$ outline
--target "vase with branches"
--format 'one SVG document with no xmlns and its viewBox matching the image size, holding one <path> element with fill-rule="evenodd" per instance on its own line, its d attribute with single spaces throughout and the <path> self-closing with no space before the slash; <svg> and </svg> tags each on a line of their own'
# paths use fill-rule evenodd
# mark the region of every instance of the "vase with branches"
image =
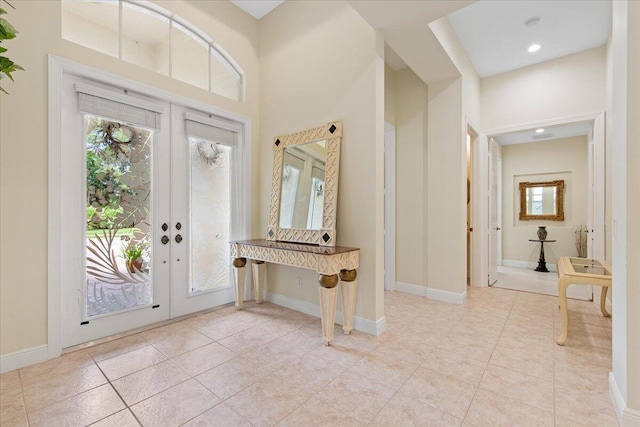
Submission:
<svg viewBox="0 0 640 427">
<path fill-rule="evenodd" d="M 588 229 L 586 226 L 581 225 L 578 230 L 575 231 L 575 244 L 579 257 L 584 258 L 588 257 L 587 256 Z"/>
</svg>

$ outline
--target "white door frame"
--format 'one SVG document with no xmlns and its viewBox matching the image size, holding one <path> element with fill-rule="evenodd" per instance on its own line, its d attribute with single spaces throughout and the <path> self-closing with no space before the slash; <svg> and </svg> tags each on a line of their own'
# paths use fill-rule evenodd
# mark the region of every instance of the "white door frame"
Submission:
<svg viewBox="0 0 640 427">
<path fill-rule="evenodd" d="M 592 129 L 592 136 L 589 140 L 589 144 L 593 144 L 593 148 L 589 147 L 589 150 L 593 149 L 593 162 L 589 162 L 588 167 L 589 180 L 593 185 L 593 191 L 589 191 L 588 204 L 587 208 L 593 219 L 589 236 L 593 238 L 589 250 L 589 257 L 604 259 L 605 253 L 605 139 L 605 113 L 602 111 L 590 114 L 571 116 L 546 121 L 526 123 L 502 128 L 490 129 L 482 132 L 489 137 L 494 137 L 501 134 L 522 131 L 530 129 L 584 122 L 590 122 Z M 599 287 L 595 287 L 594 301 L 599 301 Z"/>
<path fill-rule="evenodd" d="M 385 122 L 384 152 L 385 184 L 385 200 L 384 204 L 385 216 L 384 226 L 385 232 L 385 278 L 384 289 L 387 291 L 396 291 L 395 266 L 396 247 L 395 228 L 396 224 L 395 217 L 396 202 L 395 199 L 396 163 L 396 129 L 392 124 Z"/>
<path fill-rule="evenodd" d="M 471 213 L 472 221 L 471 226 L 473 230 L 471 234 L 471 268 L 470 285 L 474 287 L 486 287 L 488 283 L 488 255 L 487 250 L 489 238 L 488 197 L 488 146 L 486 134 L 479 131 L 467 116 L 466 121 L 466 134 L 471 135 Z"/>
<path fill-rule="evenodd" d="M 245 143 L 239 149 L 239 166 L 243 169 L 239 175 L 238 188 L 246 189 L 238 198 L 238 212 L 242 213 L 237 218 L 240 232 L 231 239 L 243 239 L 248 238 L 251 221 L 251 194 L 249 190 L 251 183 L 251 119 L 183 96 L 127 79 L 53 55 L 48 55 L 49 72 L 48 79 L 48 212 L 48 268 L 47 272 L 48 292 L 48 327 L 47 354 L 49 359 L 60 356 L 62 350 L 61 341 L 61 274 L 63 266 L 61 266 L 62 241 L 61 234 L 61 185 L 62 181 L 61 168 L 62 120 L 61 122 L 62 83 L 64 74 L 77 76 L 128 89 L 136 93 L 144 93 L 160 100 L 186 106 L 235 121 L 242 125 L 242 136 Z"/>
</svg>

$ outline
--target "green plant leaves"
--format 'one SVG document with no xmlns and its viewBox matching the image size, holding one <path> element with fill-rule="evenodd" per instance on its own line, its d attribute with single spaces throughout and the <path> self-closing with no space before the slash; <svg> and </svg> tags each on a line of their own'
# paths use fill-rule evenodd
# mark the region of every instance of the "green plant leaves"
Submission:
<svg viewBox="0 0 640 427">
<path fill-rule="evenodd" d="M 4 56 L 0 56 L 0 79 L 7 77 L 12 81 L 14 80 L 12 74 L 14 72 L 20 70 L 25 70 L 20 65 L 16 64 L 10 59 Z M 0 17 L 0 44 L 5 40 L 9 40 L 15 38 L 18 31 L 4 18 Z M 4 9 L 0 8 L 0 15 L 4 15 L 7 13 Z M 0 47 L 0 53 L 4 53 L 8 50 L 3 47 Z M 0 87 L 0 91 L 9 94 L 4 88 Z"/>
</svg>

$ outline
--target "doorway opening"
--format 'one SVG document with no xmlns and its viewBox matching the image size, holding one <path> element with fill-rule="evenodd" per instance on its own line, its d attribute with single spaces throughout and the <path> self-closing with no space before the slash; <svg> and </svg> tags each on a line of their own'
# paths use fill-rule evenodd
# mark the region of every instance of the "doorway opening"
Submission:
<svg viewBox="0 0 640 427">
<path fill-rule="evenodd" d="M 49 224 L 50 233 L 49 252 L 49 331 L 50 356 L 55 358 L 64 348 L 231 302 L 234 298 L 227 241 L 247 237 L 250 207 L 248 187 L 250 168 L 248 119 L 180 96 L 50 56 L 50 173 Z"/>
<path fill-rule="evenodd" d="M 495 286 L 557 296 L 557 281 L 555 275 L 534 270 L 539 262 L 540 246 L 528 241 L 536 239 L 536 228 L 544 225 L 549 233 L 547 240 L 556 241 L 545 245 L 546 266 L 551 272 L 555 271 L 555 263 L 560 256 L 586 256 L 590 258 L 604 258 L 604 113 L 589 115 L 542 123 L 536 123 L 490 132 L 490 159 L 494 157 L 493 152 L 500 150 L 500 162 L 490 161 L 490 200 L 493 193 L 492 177 L 497 175 L 497 183 L 501 183 L 504 191 L 498 185 L 497 200 L 503 199 L 502 207 L 498 207 L 498 226 L 496 251 L 498 274 L 498 281 Z M 566 214 L 564 219 L 559 221 L 543 220 L 521 220 L 519 216 L 520 203 L 519 182 L 542 182 L 561 179 L 566 183 L 564 197 Z M 585 286 L 573 289 L 571 297 L 586 300 L 599 297 L 598 290 Z M 587 230 L 587 251 L 581 253 L 576 240 L 580 230 Z M 491 225 L 489 241 L 493 241 L 493 216 L 490 212 Z M 502 213 L 504 221 L 499 218 Z"/>
</svg>

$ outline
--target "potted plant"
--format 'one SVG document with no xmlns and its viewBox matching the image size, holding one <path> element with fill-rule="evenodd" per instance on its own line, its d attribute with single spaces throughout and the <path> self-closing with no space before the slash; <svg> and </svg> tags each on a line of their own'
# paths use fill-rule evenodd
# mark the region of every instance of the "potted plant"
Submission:
<svg viewBox="0 0 640 427">
<path fill-rule="evenodd" d="M 124 258 L 127 269 L 130 273 L 134 273 L 142 271 L 143 264 L 144 260 L 143 258 L 143 254 L 146 248 L 144 241 L 137 241 L 130 239 L 127 245 L 122 247 L 122 254 Z"/>
</svg>

